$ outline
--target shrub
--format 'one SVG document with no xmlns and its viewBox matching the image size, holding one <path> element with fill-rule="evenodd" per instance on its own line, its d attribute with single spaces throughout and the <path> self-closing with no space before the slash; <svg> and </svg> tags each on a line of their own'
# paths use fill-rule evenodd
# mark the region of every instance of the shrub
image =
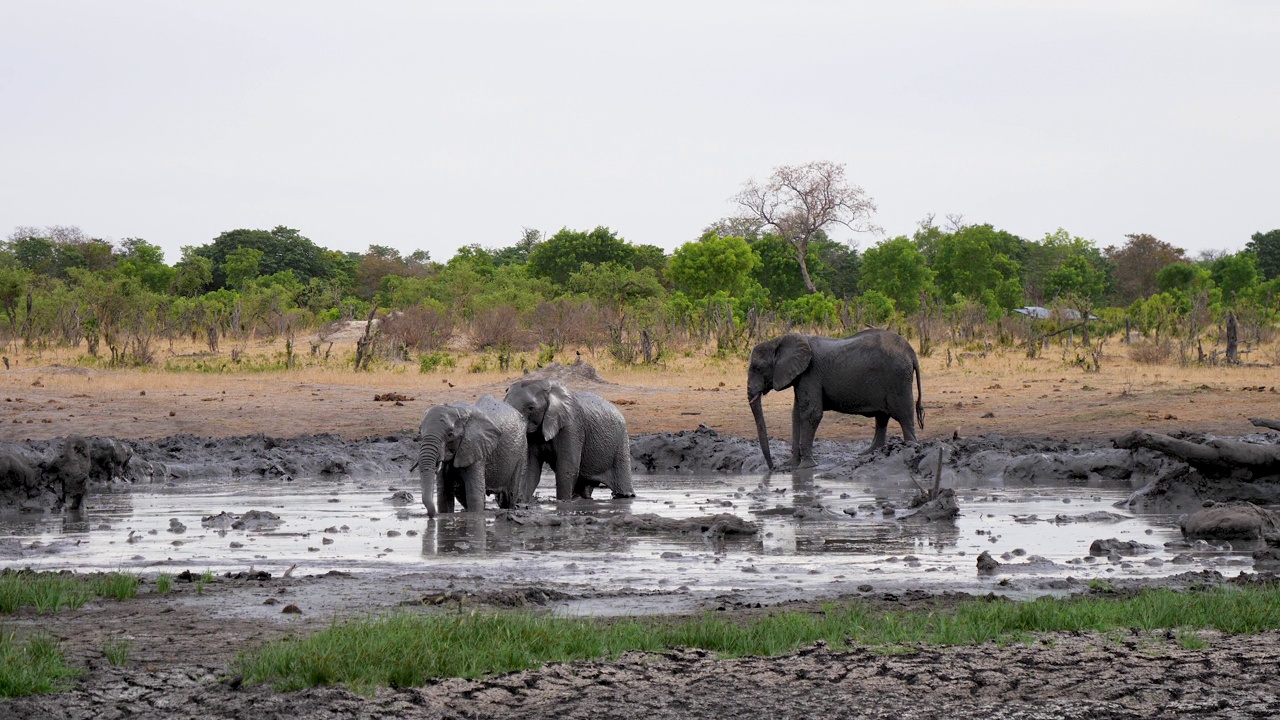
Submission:
<svg viewBox="0 0 1280 720">
<path fill-rule="evenodd" d="M 525 330 L 521 321 L 520 314 L 514 306 L 507 304 L 502 304 L 486 309 L 477 311 L 471 323 L 472 345 L 475 350 L 497 349 L 503 351 L 519 351 L 536 349 L 530 333 Z"/>
<path fill-rule="evenodd" d="M 419 369 L 421 373 L 429 373 L 441 367 L 452 368 L 456 367 L 457 359 L 448 352 L 436 351 L 437 352 L 425 353 L 419 356 Z"/>
<path fill-rule="evenodd" d="M 421 304 L 393 313 L 384 320 L 381 329 L 382 333 L 405 348 L 418 351 L 436 351 L 444 348 L 453 335 L 454 323 L 452 316 L 437 308 Z"/>
<path fill-rule="evenodd" d="M 1152 341 L 1147 339 L 1130 344 L 1129 349 L 1129 356 L 1134 362 L 1142 364 L 1159 364 L 1167 361 L 1172 357 L 1174 350 L 1173 344 L 1167 340 Z"/>
</svg>

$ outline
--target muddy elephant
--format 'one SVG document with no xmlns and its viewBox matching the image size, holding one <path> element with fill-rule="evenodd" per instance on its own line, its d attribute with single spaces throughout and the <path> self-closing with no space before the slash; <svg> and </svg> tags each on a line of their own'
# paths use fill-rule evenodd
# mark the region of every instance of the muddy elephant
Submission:
<svg viewBox="0 0 1280 720">
<path fill-rule="evenodd" d="M 794 387 L 791 460 L 793 467 L 813 466 L 812 448 L 816 431 L 826 410 L 875 418 L 875 434 L 870 450 L 884 446 L 889 419 L 899 422 L 905 440 L 915 441 L 916 422 L 924 429 L 924 413 L 919 363 L 916 353 L 904 337 L 885 330 L 869 329 L 841 339 L 790 333 L 754 346 L 749 360 L 747 393 L 765 460 L 771 470 L 773 465 L 760 398 L 770 391 Z M 912 382 L 914 374 L 917 400 L 912 404 Z"/>
<path fill-rule="evenodd" d="M 44 481 L 59 494 L 59 500 L 64 508 L 75 511 L 81 510 L 87 492 L 92 466 L 89 443 L 83 436 L 73 435 L 67 437 L 60 454 L 45 464 L 43 468 Z"/>
<path fill-rule="evenodd" d="M 607 486 L 615 497 L 633 497 L 630 451 L 625 419 L 616 406 L 594 393 L 569 390 L 554 379 L 517 380 L 509 389 L 504 399 L 524 417 L 528 434 L 527 488 L 530 493 L 537 487 L 544 464 L 549 464 L 555 472 L 557 500 L 567 500 L 577 496 L 590 498 L 595 487 Z"/>
<path fill-rule="evenodd" d="M 435 406 L 428 410 L 419 428 L 419 471 L 422 488 L 422 499 L 430 517 L 436 517 L 438 502 L 440 512 L 453 513 L 456 498 L 468 512 L 483 512 L 485 494 L 494 494 L 501 508 L 510 508 L 514 503 L 526 501 L 533 490 L 524 488 L 527 453 L 525 421 L 512 407 L 487 394 L 474 404 L 456 403 Z M 437 502 L 432 502 L 433 490 Z"/>
<path fill-rule="evenodd" d="M 128 466 L 134 455 L 133 448 L 126 444 L 112 437 L 97 436 L 88 439 L 91 463 L 90 480 L 94 482 L 108 483 L 118 477 L 125 478 L 129 476 Z"/>
</svg>

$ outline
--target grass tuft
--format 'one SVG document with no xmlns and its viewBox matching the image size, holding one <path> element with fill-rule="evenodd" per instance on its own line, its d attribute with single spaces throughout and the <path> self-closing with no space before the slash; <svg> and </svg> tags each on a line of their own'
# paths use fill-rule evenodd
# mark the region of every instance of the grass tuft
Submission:
<svg viewBox="0 0 1280 720">
<path fill-rule="evenodd" d="M 34 607 L 41 614 L 56 612 L 62 608 L 77 609 L 94 597 L 109 597 L 122 600 L 136 596 L 139 583 L 138 576 L 125 573 L 109 573 L 84 577 L 62 573 L 35 572 L 24 570 L 0 572 L 0 613 L 11 613 L 24 606 Z"/>
<path fill-rule="evenodd" d="M 130 657 L 132 649 L 132 642 L 123 638 L 113 638 L 104 642 L 102 649 L 103 655 L 112 666 L 121 666 L 127 663 Z"/>
<path fill-rule="evenodd" d="M 18 641 L 13 633 L 0 632 L 0 697 L 11 697 L 59 691 L 67 687 L 66 680 L 79 674 L 79 670 L 64 665 L 62 653 L 57 641 L 49 635 L 37 635 L 27 639 L 24 643 Z"/>
<path fill-rule="evenodd" d="M 170 573 L 161 572 L 157 578 L 156 587 L 157 591 L 161 594 L 167 594 L 172 591 L 174 580 L 174 576 Z"/>
<path fill-rule="evenodd" d="M 344 685 L 366 694 L 379 687 L 418 686 L 436 677 L 476 677 L 538 667 L 545 663 L 616 657 L 625 651 L 657 651 L 680 646 L 701 648 L 727 656 L 777 656 L 823 640 L 837 650 L 861 645 L 891 652 L 910 646 L 1026 642 L 1036 633 L 1174 629 L 1180 645 L 1189 649 L 1205 646 L 1195 630 L 1209 628 L 1240 635 L 1280 627 L 1280 588 L 1247 588 L 1185 593 L 1157 589 L 1128 597 L 1041 598 L 1027 603 L 978 598 L 948 609 L 880 613 L 859 604 L 826 608 L 820 613 L 783 612 L 740 621 L 710 614 L 689 618 L 605 620 L 548 618 L 524 613 L 453 615 L 397 613 L 388 616 L 340 621 L 306 638 L 281 640 L 236 661 L 247 682 L 268 682 L 284 692 L 321 685 Z"/>
</svg>

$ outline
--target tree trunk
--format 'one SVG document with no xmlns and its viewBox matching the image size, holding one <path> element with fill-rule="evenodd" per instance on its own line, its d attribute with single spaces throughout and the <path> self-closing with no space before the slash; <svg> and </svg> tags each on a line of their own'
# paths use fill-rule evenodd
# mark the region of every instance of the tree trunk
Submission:
<svg viewBox="0 0 1280 720">
<path fill-rule="evenodd" d="M 1226 335 L 1226 359 L 1229 364 L 1239 364 L 1238 343 L 1238 326 L 1236 318 L 1233 312 L 1229 312 L 1227 320 Z"/>
<path fill-rule="evenodd" d="M 1241 479 L 1249 480 L 1255 477 L 1280 474 L 1280 446 L 1270 446 L 1219 439 L 1213 439 L 1203 444 L 1177 439 L 1166 435 L 1138 430 L 1112 440 L 1116 448 L 1127 449 L 1143 447 L 1180 458 L 1192 466 L 1213 475 L 1231 474 L 1238 476 L 1243 472 L 1249 476 Z"/>
<path fill-rule="evenodd" d="M 795 246 L 797 253 L 797 259 L 800 269 L 803 281 L 808 292 L 811 294 L 818 292 L 814 284 L 809 273 L 805 256 L 807 253 L 808 241 L 800 243 L 796 243 Z"/>
</svg>

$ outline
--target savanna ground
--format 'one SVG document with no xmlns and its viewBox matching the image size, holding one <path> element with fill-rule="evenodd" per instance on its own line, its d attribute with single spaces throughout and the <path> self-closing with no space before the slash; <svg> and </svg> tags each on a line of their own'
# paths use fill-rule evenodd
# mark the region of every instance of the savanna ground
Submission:
<svg viewBox="0 0 1280 720">
<path fill-rule="evenodd" d="M 347 577 L 299 577 L 263 581 L 219 579 L 205 587 L 180 582 L 162 596 L 150 577 L 135 600 L 96 600 L 79 609 L 40 616 L 27 607 L 2 623 L 22 635 L 45 629 L 60 639 L 71 665 L 88 669 L 66 692 L 0 702 L 0 717 L 27 717 L 598 717 L 1273 717 L 1280 713 L 1274 681 L 1280 660 L 1280 632 L 1240 637 L 1209 631 L 1200 647 L 1183 647 L 1170 632 L 1054 633 L 1032 642 L 944 648 L 909 646 L 894 651 L 813 649 L 779 658 L 720 659 L 694 649 L 567 664 L 477 680 L 450 679 L 361 697 L 339 687 L 285 693 L 237 681 L 231 668 L 237 654 L 288 634 L 305 635 L 327 625 L 328 618 L 287 616 L 265 621 L 216 618 L 209 604 L 248 602 L 359 582 Z M 382 366 L 360 374 L 337 362 L 282 372 L 176 372 L 85 368 L 73 354 L 30 356 L 10 349 L 10 369 L 0 372 L 0 440 L 57 438 L 72 433 L 152 439 L 182 433 L 211 436 L 334 433 L 354 438 L 414 428 L 430 404 L 498 395 L 534 356 L 516 356 L 509 371 L 470 368 L 494 363 L 471 354 L 457 357 L 455 366 L 420 374 L 416 365 Z M 1114 341 L 1097 372 L 1086 372 L 1057 346 L 1033 360 L 1019 349 L 979 352 L 941 349 L 922 361 L 927 418 L 923 438 L 990 433 L 1068 439 L 1104 439 L 1136 428 L 1238 435 L 1254 431 L 1247 418 L 1280 415 L 1280 371 L 1271 364 L 1278 351 L 1264 347 L 1245 368 L 1135 364 Z M 620 406 L 633 433 L 687 430 L 704 424 L 726 435 L 755 436 L 745 398 L 745 358 L 698 353 L 669 358 L 659 367 L 620 367 L 583 352 L 611 385 L 593 388 Z M 828 414 L 817 437 L 861 441 L 872 434 L 871 420 Z M 786 438 L 790 429 L 790 392 L 764 398 L 771 435 Z M 931 607 L 951 600 L 907 594 L 873 599 L 889 609 Z M 114 638 L 129 638 L 128 659 L 120 665 L 110 663 L 103 648 Z M 171 352 L 172 365 L 217 362 L 179 347 Z M 375 393 L 412 395 L 412 402 L 374 402 Z M 279 353 L 278 343 L 248 347 L 248 356 Z M 370 593 L 370 612 L 381 609 L 371 588 Z"/>
</svg>

